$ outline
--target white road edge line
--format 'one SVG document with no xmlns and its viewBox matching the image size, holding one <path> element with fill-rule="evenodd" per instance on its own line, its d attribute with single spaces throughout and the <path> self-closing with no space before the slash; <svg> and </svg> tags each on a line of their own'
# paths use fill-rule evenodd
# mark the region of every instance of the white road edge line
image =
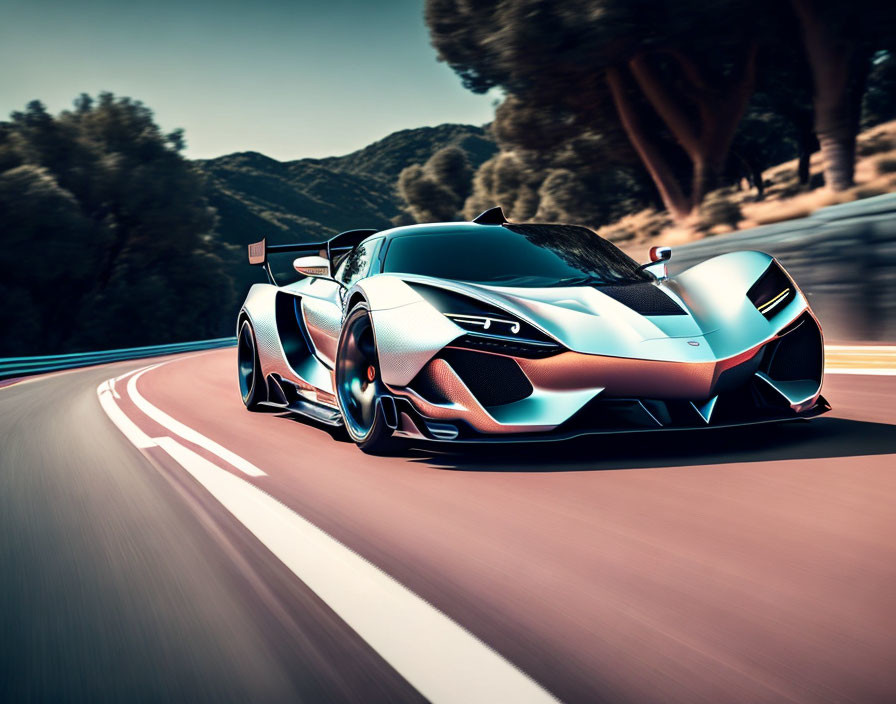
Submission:
<svg viewBox="0 0 896 704">
<path fill-rule="evenodd" d="M 896 345 L 825 345 L 825 350 L 832 351 L 863 352 L 885 352 L 896 353 Z"/>
<path fill-rule="evenodd" d="M 896 376 L 896 369 L 890 368 L 840 368 L 834 367 L 832 368 L 825 368 L 825 375 L 839 374 L 842 375 L 861 375 L 884 376 Z"/>
<path fill-rule="evenodd" d="M 259 488 L 210 462 L 171 438 L 161 436 L 154 441 L 183 467 L 398 672 L 427 699 L 436 703 L 557 702 L 556 698 L 484 643 L 404 586 Z"/>
<path fill-rule="evenodd" d="M 169 362 L 163 362 L 140 370 L 129 378 L 127 385 L 127 393 L 139 410 L 160 425 L 184 439 L 214 454 L 231 465 L 249 476 L 256 477 L 266 476 L 265 472 L 243 458 L 193 429 L 170 416 L 147 401 L 137 390 L 137 380 L 145 373 Z"/>
<path fill-rule="evenodd" d="M 212 463 L 170 437 L 150 438 L 121 411 L 112 396 L 115 380 L 107 380 L 96 389 L 102 407 L 119 430 L 138 448 L 160 447 L 200 483 L 298 577 L 413 686 L 432 702 L 556 702 L 555 698 L 519 669 L 427 602 L 259 488 Z M 163 363 L 138 370 L 128 381 L 127 392 L 139 410 L 180 437 L 206 449 L 253 476 L 265 475 L 257 467 L 159 410 L 140 395 L 135 386 L 139 376 Z M 896 369 L 826 369 L 827 374 L 896 374 Z"/>
<path fill-rule="evenodd" d="M 126 415 L 115 402 L 111 389 L 111 380 L 107 380 L 98 386 L 97 391 L 100 404 L 110 419 L 133 445 L 140 449 L 144 449 L 157 444 L 135 424 Z"/>
<path fill-rule="evenodd" d="M 527 703 L 558 702 L 555 697 L 502 656 L 413 592 L 253 484 L 223 469 L 168 436 L 150 438 L 133 423 L 114 401 L 109 379 L 96 389 L 103 409 L 128 440 L 141 449 L 158 446 L 187 471 L 364 640 L 426 698 L 436 703 L 490 704 L 499 701 Z"/>
</svg>

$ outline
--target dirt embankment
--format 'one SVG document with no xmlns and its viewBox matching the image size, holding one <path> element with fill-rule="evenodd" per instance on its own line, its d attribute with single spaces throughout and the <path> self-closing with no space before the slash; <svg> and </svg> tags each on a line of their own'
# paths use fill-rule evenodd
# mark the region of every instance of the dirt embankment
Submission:
<svg viewBox="0 0 896 704">
<path fill-rule="evenodd" d="M 761 200 L 757 200 L 756 190 L 743 184 L 720 189 L 709 194 L 699 212 L 688 223 L 675 224 L 667 213 L 649 209 L 639 211 L 598 229 L 598 234 L 614 242 L 637 260 L 645 260 L 649 247 L 656 245 L 674 246 L 724 233 L 807 216 L 819 208 L 896 191 L 896 120 L 877 126 L 860 134 L 857 141 L 855 186 L 847 191 L 833 192 L 823 186 L 821 176 L 822 165 L 820 151 L 813 155 L 811 161 L 811 176 L 809 184 L 800 184 L 797 175 L 797 160 L 787 161 L 763 172 L 765 194 Z"/>
</svg>

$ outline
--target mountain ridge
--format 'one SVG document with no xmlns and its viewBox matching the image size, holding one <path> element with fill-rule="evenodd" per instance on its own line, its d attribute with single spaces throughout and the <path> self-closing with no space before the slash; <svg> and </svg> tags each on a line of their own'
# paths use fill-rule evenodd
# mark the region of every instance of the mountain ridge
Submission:
<svg viewBox="0 0 896 704">
<path fill-rule="evenodd" d="M 398 176 L 404 167 L 425 161 L 434 153 L 445 146 L 456 145 L 464 151 L 474 169 L 497 152 L 497 147 L 484 127 L 447 123 L 442 125 L 400 130 L 346 155 L 281 161 L 255 151 L 240 152 L 194 162 L 205 175 L 209 186 L 209 202 L 218 212 L 217 236 L 224 243 L 241 246 L 266 236 L 271 242 L 308 241 L 328 238 L 339 231 L 361 227 L 384 229 L 392 226 L 392 220 L 401 213 L 403 204 L 396 188 Z"/>
</svg>

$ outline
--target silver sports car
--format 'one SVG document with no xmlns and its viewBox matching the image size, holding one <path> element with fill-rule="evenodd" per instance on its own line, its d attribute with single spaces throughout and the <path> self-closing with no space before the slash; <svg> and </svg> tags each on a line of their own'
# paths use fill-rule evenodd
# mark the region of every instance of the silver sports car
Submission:
<svg viewBox="0 0 896 704">
<path fill-rule="evenodd" d="M 352 230 L 323 243 L 267 246 L 264 240 L 249 246 L 249 263 L 265 267 L 270 283 L 253 285 L 238 316 L 238 376 L 243 401 L 249 409 L 271 407 L 292 411 L 330 425 L 342 425 L 364 452 L 388 452 L 409 438 L 458 442 L 568 438 L 584 434 L 716 427 L 811 417 L 831 409 L 820 393 L 823 374 L 823 333 L 804 295 L 773 256 L 748 250 L 719 256 L 668 277 L 669 248 L 653 248 L 649 262 L 641 265 L 587 228 L 566 225 L 509 223 L 497 207 L 469 222 L 415 225 L 382 231 Z M 275 280 L 268 255 L 289 252 L 302 255 L 292 263 L 300 279 L 281 287 Z"/>
</svg>

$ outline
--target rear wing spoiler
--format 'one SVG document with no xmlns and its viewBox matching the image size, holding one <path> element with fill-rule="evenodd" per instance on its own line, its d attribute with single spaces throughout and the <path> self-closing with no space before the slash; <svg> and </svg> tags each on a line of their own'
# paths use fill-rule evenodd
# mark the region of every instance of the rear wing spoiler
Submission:
<svg viewBox="0 0 896 704">
<path fill-rule="evenodd" d="M 330 263 L 330 272 L 331 276 L 335 274 L 335 257 L 339 254 L 349 251 L 366 238 L 379 231 L 374 229 L 358 229 L 343 232 L 324 242 L 299 243 L 291 244 L 267 244 L 265 239 L 248 245 L 248 258 L 249 264 L 263 267 L 270 282 L 274 285 L 278 285 L 271 270 L 267 254 L 276 253 L 318 254 L 327 258 Z"/>
</svg>

